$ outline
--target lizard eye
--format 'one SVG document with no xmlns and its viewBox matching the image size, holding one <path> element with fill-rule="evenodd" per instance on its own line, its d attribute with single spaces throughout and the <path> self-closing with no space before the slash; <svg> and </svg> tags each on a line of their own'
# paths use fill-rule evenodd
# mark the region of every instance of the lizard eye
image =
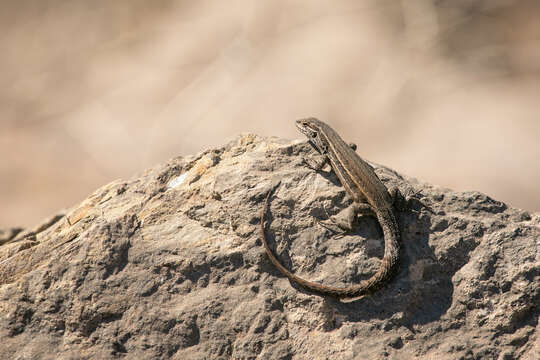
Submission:
<svg viewBox="0 0 540 360">
<path fill-rule="evenodd" d="M 317 134 L 314 132 L 313 132 L 310 134 L 312 138 L 316 138 Z"/>
</svg>

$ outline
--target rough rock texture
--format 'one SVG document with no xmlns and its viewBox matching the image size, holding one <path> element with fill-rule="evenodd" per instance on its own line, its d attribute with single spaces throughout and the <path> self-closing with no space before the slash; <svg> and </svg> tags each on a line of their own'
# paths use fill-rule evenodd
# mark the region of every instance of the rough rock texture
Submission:
<svg viewBox="0 0 540 360">
<path fill-rule="evenodd" d="M 269 239 L 284 263 L 302 276 L 329 284 L 349 285 L 375 272 L 383 253 L 382 233 L 374 218 L 359 218 L 356 233 L 340 235 L 316 222 L 342 210 L 350 201 L 333 173 L 315 172 L 302 165 L 301 158 L 312 151 L 307 144 L 245 135 L 225 146 L 192 157 L 176 158 L 128 181 L 117 181 L 101 188 L 81 203 L 30 231 L 5 232 L 0 250 L 0 359 L 328 359 L 411 359 L 536 359 L 540 357 L 540 243 L 540 215 L 511 208 L 478 192 L 457 193 L 402 176 L 386 168 L 373 165 L 386 186 L 397 185 L 409 201 L 398 213 L 402 237 L 402 252 L 398 275 L 377 293 L 349 303 L 306 293 L 284 278 L 268 260 L 261 244 L 259 216 L 264 198 L 273 181 L 280 178 L 281 184 L 272 199 L 267 228 Z"/>
</svg>

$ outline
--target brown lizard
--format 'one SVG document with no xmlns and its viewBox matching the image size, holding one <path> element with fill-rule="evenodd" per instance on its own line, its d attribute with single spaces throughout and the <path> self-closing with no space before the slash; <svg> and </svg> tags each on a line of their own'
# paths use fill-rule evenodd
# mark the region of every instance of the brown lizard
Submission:
<svg viewBox="0 0 540 360">
<path fill-rule="evenodd" d="M 383 285 L 390 278 L 397 264 L 399 255 L 399 239 L 400 235 L 393 209 L 393 197 L 399 195 L 397 188 L 392 189 L 391 194 L 376 175 L 372 167 L 356 154 L 354 145 L 349 145 L 327 124 L 314 118 L 296 120 L 296 125 L 301 132 L 306 135 L 312 146 L 323 156 L 314 169 L 322 169 L 328 161 L 344 187 L 348 195 L 352 197 L 354 209 L 359 214 L 376 216 L 384 234 L 385 251 L 381 264 L 377 272 L 368 279 L 349 287 L 336 287 L 324 285 L 304 279 L 294 274 L 282 265 L 268 245 L 265 233 L 264 220 L 272 192 L 276 189 L 279 183 L 268 192 L 261 215 L 261 224 L 263 244 L 266 252 L 272 263 L 287 277 L 309 291 L 338 298 L 353 298 L 371 293 Z"/>
</svg>

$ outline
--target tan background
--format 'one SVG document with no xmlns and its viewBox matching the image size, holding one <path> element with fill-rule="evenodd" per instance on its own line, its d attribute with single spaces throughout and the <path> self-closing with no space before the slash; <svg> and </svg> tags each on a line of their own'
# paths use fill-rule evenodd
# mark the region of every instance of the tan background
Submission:
<svg viewBox="0 0 540 360">
<path fill-rule="evenodd" d="M 125 178 L 176 155 L 186 155 L 224 143 L 242 132 L 300 139 L 292 120 L 313 115 L 329 122 L 346 140 L 358 143 L 358 151 L 364 158 L 395 168 L 400 172 L 458 190 L 478 190 L 519 207 L 540 211 L 540 3 L 536 1 L 467 0 L 267 1 L 133 1 L 18 0 L 0 2 L 0 204 L 0 226 L 31 225 L 61 208 L 71 206 L 102 185 L 116 178 Z"/>
</svg>

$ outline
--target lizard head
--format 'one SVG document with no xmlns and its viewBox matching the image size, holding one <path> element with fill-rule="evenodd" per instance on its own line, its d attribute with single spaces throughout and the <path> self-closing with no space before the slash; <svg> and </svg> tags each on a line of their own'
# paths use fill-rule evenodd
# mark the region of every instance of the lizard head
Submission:
<svg viewBox="0 0 540 360">
<path fill-rule="evenodd" d="M 296 126 L 302 134 L 303 133 L 307 138 L 309 142 L 319 153 L 323 154 L 327 153 L 328 148 L 326 143 L 322 138 L 321 133 L 322 135 L 325 126 L 327 126 L 325 123 L 315 118 L 311 117 L 312 118 L 308 118 L 296 120 Z"/>
</svg>

